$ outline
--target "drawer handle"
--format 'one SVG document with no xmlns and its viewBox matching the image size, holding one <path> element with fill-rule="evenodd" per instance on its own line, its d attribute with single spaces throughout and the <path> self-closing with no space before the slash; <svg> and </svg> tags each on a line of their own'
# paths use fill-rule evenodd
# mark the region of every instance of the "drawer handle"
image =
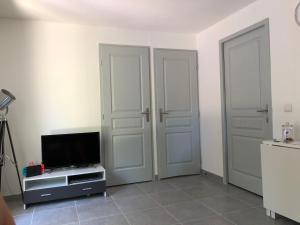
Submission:
<svg viewBox="0 0 300 225">
<path fill-rule="evenodd" d="M 50 194 L 42 194 L 41 197 L 45 197 L 53 195 L 49 193 Z"/>
<path fill-rule="evenodd" d="M 90 187 L 86 188 L 83 188 L 82 191 L 86 191 L 91 190 L 93 189 Z"/>
</svg>

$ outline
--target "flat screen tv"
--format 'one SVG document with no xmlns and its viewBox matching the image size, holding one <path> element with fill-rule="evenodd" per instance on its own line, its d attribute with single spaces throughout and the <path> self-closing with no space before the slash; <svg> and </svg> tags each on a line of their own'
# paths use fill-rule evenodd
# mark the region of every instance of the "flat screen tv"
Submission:
<svg viewBox="0 0 300 225">
<path fill-rule="evenodd" d="M 88 133 L 79 133 L 67 134 L 51 135 L 47 135 L 41 136 L 42 154 L 42 161 L 46 169 L 49 169 L 74 166 L 77 167 L 87 166 L 91 164 L 95 164 L 100 163 L 100 136 L 99 132 L 92 132 Z"/>
</svg>

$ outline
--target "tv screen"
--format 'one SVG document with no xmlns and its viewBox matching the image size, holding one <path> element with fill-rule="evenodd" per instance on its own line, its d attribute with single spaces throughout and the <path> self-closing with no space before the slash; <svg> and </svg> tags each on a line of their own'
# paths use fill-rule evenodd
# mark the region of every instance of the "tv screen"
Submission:
<svg viewBox="0 0 300 225">
<path fill-rule="evenodd" d="M 41 137 L 42 149 L 42 161 L 46 168 L 54 168 L 76 166 L 86 166 L 92 164 L 100 163 L 100 136 L 99 132 L 91 132 L 89 133 L 60 134 L 58 135 L 45 135 Z"/>
</svg>

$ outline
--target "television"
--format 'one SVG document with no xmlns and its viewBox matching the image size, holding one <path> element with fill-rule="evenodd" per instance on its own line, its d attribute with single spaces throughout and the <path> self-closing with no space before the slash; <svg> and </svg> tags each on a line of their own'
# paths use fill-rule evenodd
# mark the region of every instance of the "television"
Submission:
<svg viewBox="0 0 300 225">
<path fill-rule="evenodd" d="M 49 135 L 45 135 L 41 136 L 42 161 L 46 169 L 51 169 L 65 167 L 72 167 L 70 166 L 78 167 L 89 166 L 87 165 L 100 163 L 100 132 L 90 132 L 88 133 L 77 133 L 67 134 Z"/>
</svg>

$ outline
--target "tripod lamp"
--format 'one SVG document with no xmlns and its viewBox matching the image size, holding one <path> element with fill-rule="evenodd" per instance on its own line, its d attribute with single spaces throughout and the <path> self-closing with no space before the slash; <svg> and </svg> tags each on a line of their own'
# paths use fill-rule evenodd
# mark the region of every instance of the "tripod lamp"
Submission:
<svg viewBox="0 0 300 225">
<path fill-rule="evenodd" d="M 7 119 L 8 110 L 8 106 L 16 99 L 13 94 L 6 90 L 2 89 L 0 92 L 0 191 L 1 189 L 1 182 L 2 168 L 5 162 L 5 146 L 4 142 L 5 138 L 5 133 L 7 129 L 7 131 L 12 152 L 13 158 L 13 163 L 16 169 L 20 189 L 22 198 L 23 200 L 23 190 L 21 182 L 21 180 L 19 172 L 18 165 L 15 152 L 13 143 L 9 126 Z"/>
</svg>

